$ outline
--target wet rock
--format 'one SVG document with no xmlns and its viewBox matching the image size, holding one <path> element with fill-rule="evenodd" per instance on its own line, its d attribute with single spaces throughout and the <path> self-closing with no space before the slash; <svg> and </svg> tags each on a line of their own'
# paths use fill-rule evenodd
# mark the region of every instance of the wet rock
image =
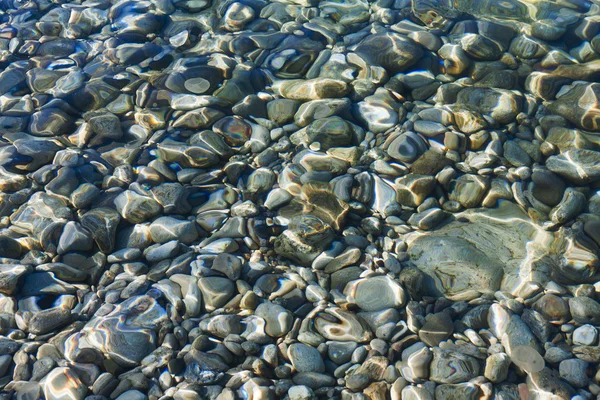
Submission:
<svg viewBox="0 0 600 400">
<path fill-rule="evenodd" d="M 438 346 L 441 341 L 448 339 L 453 332 L 454 329 L 451 316 L 447 313 L 441 312 L 443 313 L 431 314 L 419 331 L 419 338 L 427 345 L 433 347 Z"/>
<path fill-rule="evenodd" d="M 319 119 L 310 124 L 307 129 L 307 134 L 309 142 L 318 142 L 324 150 L 332 147 L 341 147 L 350 145 L 354 136 L 352 126 L 340 117 L 335 116 L 333 117 Z"/>
<path fill-rule="evenodd" d="M 21 277 L 31 272 L 31 268 L 25 265 L 13 264 L 0 264 L 0 293 L 11 295 L 17 290 L 17 286 Z"/>
<path fill-rule="evenodd" d="M 317 257 L 319 253 L 329 245 L 333 239 L 333 232 L 330 226 L 326 224 L 320 219 L 315 216 L 308 216 L 297 217 L 292 220 L 286 231 L 279 237 L 275 243 L 275 251 L 279 254 L 289 258 L 298 262 L 302 265 L 309 265 Z"/>
<path fill-rule="evenodd" d="M 598 337 L 598 332 L 596 328 L 591 325 L 587 324 L 576 328 L 573 332 L 573 344 L 578 345 L 589 346 L 596 345 Z"/>
<path fill-rule="evenodd" d="M 79 224 L 73 221 L 71 221 L 66 224 L 60 237 L 57 250 L 59 254 L 62 254 L 73 251 L 88 251 L 92 249 L 93 245 L 93 239 L 90 232 Z"/>
<path fill-rule="evenodd" d="M 98 137 L 110 139 L 120 139 L 123 135 L 119 118 L 115 115 L 109 112 L 98 110 L 84 115 L 84 118 L 89 125 L 91 129 Z"/>
<path fill-rule="evenodd" d="M 517 114 L 521 111 L 523 99 L 521 93 L 500 89 L 478 88 L 465 88 L 458 93 L 457 104 L 461 104 L 473 108 L 473 110 L 481 113 L 490 115 L 493 119 L 502 124 L 509 123 L 515 120 Z"/>
<path fill-rule="evenodd" d="M 548 104 L 548 108 L 553 112 L 564 117 L 579 128 L 594 131 L 600 130 L 600 111 L 598 103 L 598 98 L 600 94 L 600 85 L 595 83 L 585 84 L 574 85 L 568 92 L 561 96 L 556 100 Z"/>
<path fill-rule="evenodd" d="M 287 310 L 280 306 L 269 302 L 266 302 L 259 305 L 256 310 L 256 315 L 264 319 L 266 322 L 265 332 L 270 336 L 275 337 L 280 337 L 286 334 L 292 327 L 293 318 L 291 313 Z"/>
<path fill-rule="evenodd" d="M 594 300 L 590 298 L 586 297 L 575 297 L 570 299 L 569 300 L 569 304 L 570 312 L 575 322 L 582 324 L 587 324 L 598 325 L 600 322 L 600 304 Z"/>
<path fill-rule="evenodd" d="M 315 78 L 317 79 L 305 80 L 285 80 L 279 87 L 279 92 L 282 97 L 294 100 L 307 101 L 328 98 L 337 98 L 344 97 L 349 91 L 349 87 L 344 81 L 325 78 Z"/>
<path fill-rule="evenodd" d="M 392 32 L 388 32 L 368 36 L 359 43 L 355 50 L 356 53 L 368 60 L 372 63 L 383 67 L 391 73 L 401 72 L 416 63 L 423 56 L 423 51 L 421 47 L 412 40 Z"/>
<path fill-rule="evenodd" d="M 481 202 L 488 188 L 489 184 L 486 178 L 480 176 L 469 174 L 461 176 L 453 182 L 450 194 L 450 200 L 458 201 L 464 208 L 473 208 L 478 206 Z"/>
<path fill-rule="evenodd" d="M 344 294 L 363 311 L 378 311 L 389 308 L 402 307 L 406 303 L 407 299 L 406 293 L 400 284 L 387 276 L 377 276 L 350 282 L 346 286 L 344 290 Z"/>
<path fill-rule="evenodd" d="M 559 224 L 565 223 L 576 216 L 583 211 L 586 206 L 586 196 L 582 193 L 572 188 L 567 188 L 560 203 L 550 212 L 550 217 L 553 222 Z"/>
<path fill-rule="evenodd" d="M 582 360 L 577 359 L 563 360 L 559 365 L 559 370 L 560 376 L 568 382 L 575 387 L 583 387 L 587 386 L 588 382 L 588 378 L 586 374 L 586 371 L 588 367 L 588 363 Z"/>
<path fill-rule="evenodd" d="M 153 221 L 150 225 L 149 231 L 153 241 L 157 243 L 165 243 L 172 240 L 178 240 L 184 243 L 189 244 L 196 240 L 198 236 L 198 232 L 193 221 L 177 219 L 173 217 L 160 217 Z"/>
<path fill-rule="evenodd" d="M 88 348 L 96 349 L 110 358 L 120 365 L 125 366 L 138 365 L 142 359 L 157 348 L 157 336 L 156 331 L 165 323 L 167 318 L 165 310 L 160 306 L 156 300 L 148 296 L 134 296 L 122 302 L 109 313 L 103 316 L 97 316 L 91 319 L 83 328 L 80 333 L 76 333 L 69 337 L 66 343 L 68 358 L 74 360 Z"/>
<path fill-rule="evenodd" d="M 513 362 L 518 362 L 519 357 L 523 357 L 523 363 L 530 364 L 526 369 L 531 371 L 543 368 L 543 360 L 539 354 L 539 346 L 534 336 L 529 328 L 517 314 L 513 314 L 498 304 L 494 304 L 490 308 L 488 316 L 488 322 L 491 330 L 501 341 L 507 354 L 513 359 Z M 538 365 L 540 361 L 536 359 L 541 360 L 542 366 Z M 531 355 L 526 354 L 530 351 Z"/>
<path fill-rule="evenodd" d="M 66 133 L 69 133 L 72 125 L 72 117 L 62 110 L 55 108 L 46 108 L 33 114 L 29 124 L 29 131 L 33 136 L 51 137 Z"/>
<path fill-rule="evenodd" d="M 61 399 L 66 397 L 71 399 L 82 400 L 84 399 L 87 393 L 87 388 L 81 381 L 78 375 L 72 368 L 64 367 L 59 367 L 52 370 L 45 378 L 42 383 L 45 398 L 54 400 Z"/>
<path fill-rule="evenodd" d="M 496 353 L 489 356 L 486 360 L 484 376 L 492 382 L 495 383 L 499 383 L 505 381 L 508 375 L 511 361 L 506 353 Z"/>
<path fill-rule="evenodd" d="M 235 292 L 234 283 L 227 278 L 215 277 L 206 277 L 198 279 L 198 286 L 202 293 L 203 301 L 207 311 L 212 311 L 225 305 L 231 298 Z"/>
<path fill-rule="evenodd" d="M 120 216 L 115 210 L 103 207 L 88 211 L 80 219 L 81 226 L 89 231 L 100 250 L 106 253 L 110 253 L 114 249 L 115 243 L 115 239 L 117 227 L 120 221 Z"/>
<path fill-rule="evenodd" d="M 478 391 L 476 387 L 468 384 L 444 384 L 438 385 L 435 389 L 435 394 L 436 398 L 451 399 L 457 398 L 464 399 L 476 399 L 478 395 Z"/>
<path fill-rule="evenodd" d="M 468 381 L 479 374 L 480 370 L 479 361 L 475 358 L 471 356 L 434 347 L 432 351 L 433 353 L 433 358 L 430 369 L 430 379 L 435 382 L 440 383 L 447 383 L 454 384 Z"/>
<path fill-rule="evenodd" d="M 532 183 L 529 187 L 534 197 L 539 200 L 550 206 L 556 206 L 562 199 L 566 186 L 563 180 L 556 174 L 546 169 L 538 168 L 533 168 Z"/>
<path fill-rule="evenodd" d="M 405 111 L 387 91 L 381 88 L 376 90 L 375 94 L 365 97 L 364 100 L 356 104 L 353 108 L 353 113 L 357 119 L 361 122 L 363 127 L 374 133 L 381 133 L 393 127 L 404 118 Z"/>
<path fill-rule="evenodd" d="M 343 342 L 357 342 L 361 343 L 369 341 L 374 337 L 367 323 L 361 318 L 353 313 L 337 308 L 329 308 L 317 314 L 314 320 L 315 327 L 320 334 L 325 338 L 329 340 L 333 340 Z"/>
<path fill-rule="evenodd" d="M 560 378 L 559 373 L 548 368 L 545 368 L 540 371 L 532 374 L 528 374 L 526 381 L 529 393 L 534 396 L 557 396 L 565 398 L 571 398 L 575 393 L 575 389 Z"/>
<path fill-rule="evenodd" d="M 460 42 L 461 46 L 466 53 L 473 58 L 479 60 L 491 61 L 499 59 L 502 54 L 502 50 L 497 43 L 483 36 L 476 34 L 467 34 L 462 37 Z"/>
<path fill-rule="evenodd" d="M 423 202 L 429 195 L 435 187 L 435 181 L 433 177 L 425 175 L 410 174 L 396 180 L 395 185 L 397 195 L 396 199 L 399 204 L 405 205 L 411 207 L 417 207 L 423 203 Z"/>
<path fill-rule="evenodd" d="M 135 224 L 144 222 L 147 220 L 159 215 L 162 209 L 156 200 L 149 197 L 139 195 L 138 193 L 129 190 L 123 192 L 118 196 L 115 199 L 114 203 L 117 210 L 125 220 Z"/>
<path fill-rule="evenodd" d="M 427 150 L 427 145 L 421 137 L 411 132 L 406 132 L 400 135 L 389 144 L 387 151 L 390 157 L 405 162 L 411 162 L 418 158 L 423 153 Z"/>
<path fill-rule="evenodd" d="M 325 372 L 325 366 L 318 350 L 310 346 L 300 343 L 294 343 L 288 347 L 288 355 L 296 371 L 301 372 Z"/>
<path fill-rule="evenodd" d="M 559 155 L 549 157 L 546 163 L 547 168 L 551 171 L 556 173 L 564 177 L 568 180 L 578 185 L 584 185 L 592 182 L 600 178 L 600 171 L 597 167 L 600 153 L 590 150 L 571 149 Z"/>
</svg>

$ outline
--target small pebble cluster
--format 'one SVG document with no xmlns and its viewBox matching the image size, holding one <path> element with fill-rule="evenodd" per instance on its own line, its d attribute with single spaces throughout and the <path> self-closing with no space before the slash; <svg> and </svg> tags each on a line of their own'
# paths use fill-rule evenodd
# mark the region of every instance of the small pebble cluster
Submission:
<svg viewBox="0 0 600 400">
<path fill-rule="evenodd" d="M 600 258 L 600 0 L 0 0 L 0 400 L 320 400 L 535 400 L 588 400 L 600 395 Z"/>
</svg>

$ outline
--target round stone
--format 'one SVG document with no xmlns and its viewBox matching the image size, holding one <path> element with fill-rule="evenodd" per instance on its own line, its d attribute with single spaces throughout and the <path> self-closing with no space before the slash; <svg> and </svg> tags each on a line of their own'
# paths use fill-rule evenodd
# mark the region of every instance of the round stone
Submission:
<svg viewBox="0 0 600 400">
<path fill-rule="evenodd" d="M 325 372 L 325 365 L 319 351 L 313 347 L 300 343 L 293 343 L 288 348 L 288 356 L 297 372 Z"/>
<path fill-rule="evenodd" d="M 597 344 L 598 338 L 598 332 L 597 328 L 592 325 L 587 324 L 574 329 L 572 339 L 574 345 L 593 346 Z"/>
</svg>

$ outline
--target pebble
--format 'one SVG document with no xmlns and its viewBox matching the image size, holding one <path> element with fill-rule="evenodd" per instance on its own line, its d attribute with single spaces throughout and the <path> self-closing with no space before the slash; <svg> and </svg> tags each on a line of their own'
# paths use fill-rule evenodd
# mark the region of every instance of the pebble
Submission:
<svg viewBox="0 0 600 400">
<path fill-rule="evenodd" d="M 579 327 L 574 330 L 572 340 L 573 340 L 573 344 L 577 345 L 592 346 L 596 344 L 598 339 L 598 332 L 596 328 L 592 325 L 587 324 Z"/>
<path fill-rule="evenodd" d="M 433 349 L 433 358 L 430 369 L 430 379 L 437 383 L 448 383 L 452 384 L 465 382 L 479 375 L 480 369 L 479 362 L 475 358 L 468 355 L 441 349 L 437 347 Z"/>
<path fill-rule="evenodd" d="M 439 345 L 439 343 L 449 338 L 453 331 L 452 317 L 448 313 L 442 312 L 441 313 L 433 314 L 429 316 L 424 324 L 419 331 L 419 337 L 423 342 L 429 346 L 434 347 Z"/>
<path fill-rule="evenodd" d="M 301 372 L 317 372 L 321 373 L 325 371 L 325 366 L 318 350 L 313 347 L 300 343 L 294 343 L 288 347 L 288 355 L 296 371 Z"/>
<path fill-rule="evenodd" d="M 278 305 L 268 302 L 259 305 L 256 310 L 256 315 L 264 319 L 266 323 L 265 331 L 269 336 L 276 337 L 280 337 L 286 334 L 292 328 L 293 316 L 289 311 Z"/>
<path fill-rule="evenodd" d="M 45 377 L 43 387 L 43 392 L 46 399 L 51 399 L 55 400 L 67 397 L 71 399 L 83 400 L 87 393 L 87 387 L 83 385 L 78 375 L 72 368 L 64 367 L 58 367 L 54 369 Z"/>
<path fill-rule="evenodd" d="M 578 359 L 568 359 L 560 362 L 559 367 L 560 376 L 575 387 L 583 387 L 587 386 L 588 382 L 588 378 L 586 372 L 588 367 L 588 363 L 582 360 Z"/>
</svg>

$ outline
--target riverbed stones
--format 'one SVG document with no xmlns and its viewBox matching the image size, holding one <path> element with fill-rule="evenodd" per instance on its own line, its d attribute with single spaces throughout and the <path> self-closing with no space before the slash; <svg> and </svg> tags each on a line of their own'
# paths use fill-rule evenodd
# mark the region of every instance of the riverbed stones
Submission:
<svg viewBox="0 0 600 400">
<path fill-rule="evenodd" d="M 491 3 L 482 1 L 346 1 L 286 0 L 103 2 L 29 2 L 6 0 L 0 6 L 0 303 L 0 386 L 18 399 L 219 399 L 360 399 L 591 398 L 599 392 L 593 375 L 600 360 L 597 329 L 598 246 L 600 242 L 597 123 L 600 33 L 597 6 L 585 1 Z"/>
<path fill-rule="evenodd" d="M 505 353 L 496 353 L 491 355 L 486 359 L 484 375 L 489 380 L 494 383 L 499 383 L 505 381 L 508 375 L 511 362 L 509 356 Z"/>
<path fill-rule="evenodd" d="M 345 96 L 348 92 L 349 88 L 346 82 L 340 80 L 324 78 L 316 78 L 314 79 L 305 81 L 303 80 L 285 80 L 279 87 L 279 93 L 285 98 L 294 100 L 307 101 L 328 98 L 340 98 Z"/>
<path fill-rule="evenodd" d="M 330 244 L 333 239 L 333 230 L 319 218 L 311 216 L 295 217 L 288 229 L 280 236 L 275 244 L 275 251 L 279 254 L 291 258 L 304 265 L 309 265 L 317 257 L 320 252 Z"/>
<path fill-rule="evenodd" d="M 115 206 L 123 218 L 132 223 L 141 223 L 160 214 L 161 208 L 157 201 L 150 197 L 142 196 L 132 191 L 125 191 L 115 198 Z"/>
<path fill-rule="evenodd" d="M 560 203 L 550 212 L 549 216 L 554 223 L 561 224 L 566 222 L 573 218 L 583 211 L 586 205 L 586 197 L 583 193 L 571 188 L 567 188 Z"/>
</svg>

